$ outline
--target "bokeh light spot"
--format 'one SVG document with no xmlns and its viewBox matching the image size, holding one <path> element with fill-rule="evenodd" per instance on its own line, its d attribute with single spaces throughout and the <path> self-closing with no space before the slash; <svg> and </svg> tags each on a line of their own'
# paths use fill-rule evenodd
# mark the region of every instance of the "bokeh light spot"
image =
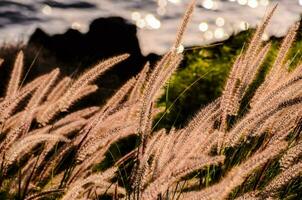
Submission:
<svg viewBox="0 0 302 200">
<path fill-rule="evenodd" d="M 205 22 L 203 22 L 199 24 L 199 30 L 203 32 L 207 31 L 208 29 L 208 24 Z"/>
</svg>

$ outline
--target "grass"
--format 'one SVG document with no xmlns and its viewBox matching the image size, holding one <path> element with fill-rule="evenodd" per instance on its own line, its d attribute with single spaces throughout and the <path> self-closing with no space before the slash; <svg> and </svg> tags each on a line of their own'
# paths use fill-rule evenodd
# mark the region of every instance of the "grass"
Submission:
<svg viewBox="0 0 302 200">
<path fill-rule="evenodd" d="M 0 143 L 0 177 L 1 197 L 7 199 L 121 199 L 256 199 L 274 198 L 279 199 L 297 199 L 301 193 L 302 145 L 301 140 L 302 87 L 301 66 L 298 61 L 300 42 L 294 43 L 299 27 L 295 24 L 282 41 L 262 41 L 261 37 L 276 8 L 272 8 L 249 40 L 247 32 L 231 39 L 224 44 L 187 52 L 185 57 L 178 49 L 195 6 L 195 1 L 191 1 L 171 49 L 151 68 L 148 63 L 139 74 L 129 80 L 102 104 L 78 108 L 76 104 L 99 88 L 93 83 L 114 65 L 124 61 L 129 55 L 125 54 L 102 61 L 82 74 L 65 78 L 58 68 L 24 83 L 28 67 L 24 61 L 23 52 L 19 52 L 13 65 L 11 75 L 0 103 L 1 138 Z M 159 101 L 159 106 L 165 106 L 164 116 L 156 106 Z M 188 120 L 188 114 L 194 116 Z M 167 88 L 163 96 L 163 89 Z M 271 42 L 271 47 L 267 46 Z"/>
</svg>

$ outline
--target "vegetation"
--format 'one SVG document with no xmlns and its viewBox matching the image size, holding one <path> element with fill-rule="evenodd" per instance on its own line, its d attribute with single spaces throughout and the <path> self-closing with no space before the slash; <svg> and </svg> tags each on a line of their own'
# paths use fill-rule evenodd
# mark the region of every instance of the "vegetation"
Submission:
<svg viewBox="0 0 302 200">
<path fill-rule="evenodd" d="M 194 115 L 197 110 L 206 105 L 221 95 L 229 72 L 233 63 L 255 31 L 256 30 L 250 29 L 248 30 L 232 36 L 227 40 L 222 43 L 216 43 L 200 47 L 198 46 L 187 48 L 184 53 L 184 59 L 177 71 L 170 79 L 166 85 L 165 89 L 165 93 L 160 99 L 158 105 L 166 111 L 164 115 L 159 115 L 157 119 L 157 129 L 161 128 L 165 128 L 169 129 L 173 126 L 178 127 L 183 127 L 190 117 Z M 283 39 L 272 37 L 270 40 L 271 46 L 257 76 L 253 87 L 254 89 L 261 84 L 268 70 L 272 67 L 273 61 L 277 56 L 279 47 Z M 302 39 L 301 24 L 295 42 L 292 46 L 289 53 L 288 58 L 291 61 L 290 68 L 294 68 L 298 63 L 301 58 Z"/>
<path fill-rule="evenodd" d="M 92 83 L 114 65 L 127 59 L 127 53 L 101 62 L 76 78 L 72 77 L 62 77 L 58 68 L 23 85 L 23 52 L 18 53 L 7 89 L 0 102 L 1 137 L 0 142 L 0 182 L 2 199 L 106 199 L 275 199 L 281 198 L 296 199 L 301 196 L 302 150 L 301 134 L 302 117 L 302 65 L 287 61 L 291 54 L 290 49 L 295 39 L 299 25 L 295 24 L 283 40 L 275 58 L 269 54 L 272 44 L 262 41 L 261 37 L 277 6 L 272 8 L 254 34 L 250 42 L 240 51 L 221 46 L 221 52 L 231 55 L 222 66 L 220 61 L 207 61 L 213 75 L 203 81 L 210 83 L 213 79 L 218 80 L 217 85 L 207 89 L 213 101 L 199 110 L 192 119 L 178 128 L 160 129 L 153 124 L 153 120 L 161 111 L 156 105 L 168 80 L 172 80 L 172 87 L 167 87 L 165 98 L 169 100 L 169 91 L 177 89 L 173 84 L 181 84 L 180 77 L 184 77 L 189 73 L 184 70 L 193 70 L 197 74 L 203 73 L 203 69 L 194 65 L 196 56 L 189 58 L 187 62 L 190 68 L 184 68 L 178 75 L 171 77 L 184 58 L 179 49 L 186 27 L 192 15 L 195 4 L 193 0 L 187 10 L 173 46 L 158 62 L 152 69 L 147 63 L 137 77 L 131 79 L 117 91 L 104 105 L 89 107 L 74 111 L 73 105 L 99 88 Z M 116 150 L 121 150 L 121 157 L 108 163 L 108 155 L 114 155 Z M 123 148 L 124 145 L 134 140 L 133 149 Z M 233 56 L 237 55 L 232 68 L 228 68 L 227 64 L 233 60 Z M 184 99 L 184 103 L 199 102 L 199 98 L 192 100 Z M 202 54 L 200 62 L 206 62 L 207 54 Z M 165 107 L 175 104 L 165 101 Z M 197 108 L 206 101 L 196 104 Z"/>
</svg>

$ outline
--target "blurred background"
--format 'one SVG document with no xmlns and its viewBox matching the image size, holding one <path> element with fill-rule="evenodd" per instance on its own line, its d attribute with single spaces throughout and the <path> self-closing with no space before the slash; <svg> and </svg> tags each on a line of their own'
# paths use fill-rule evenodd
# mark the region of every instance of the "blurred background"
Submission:
<svg viewBox="0 0 302 200">
<path fill-rule="evenodd" d="M 146 55 L 152 52 L 161 54 L 166 51 L 174 38 L 177 26 L 183 14 L 185 7 L 189 0 L 0 0 L 0 43 L 6 42 L 27 41 L 31 34 L 39 27 L 51 34 L 63 33 L 70 28 L 86 33 L 89 29 L 89 24 L 95 19 L 100 17 L 119 16 L 127 20 L 127 23 L 134 23 L 138 28 L 138 36 L 142 53 Z M 185 45 L 195 45 L 206 44 L 211 42 L 224 40 L 234 33 L 237 33 L 250 27 L 254 27 L 258 23 L 270 4 L 274 3 L 278 3 L 279 7 L 274 17 L 270 27 L 264 38 L 265 39 L 272 35 L 280 37 L 285 34 L 288 28 L 293 22 L 298 20 L 302 11 L 302 0 L 197 0 L 197 8 L 185 39 Z"/>
<path fill-rule="evenodd" d="M 124 83 L 139 72 L 146 62 L 150 62 L 152 67 L 159 57 L 170 48 L 175 36 L 177 29 L 189 0 L 0 0 L 0 58 L 6 59 L 1 67 L 0 80 L 0 94 L 4 91 L 17 53 L 21 48 L 25 53 L 25 83 L 37 76 L 47 73 L 55 67 L 59 67 L 63 76 L 77 76 L 101 60 L 124 53 L 130 53 L 130 58 L 113 68 L 97 80 L 99 91 L 74 106 L 73 110 L 90 105 L 100 105 Z M 157 104 L 166 112 L 155 121 L 156 127 L 170 128 L 172 126 L 181 127 L 200 108 L 220 96 L 230 69 L 235 59 L 252 36 L 254 29 L 271 5 L 278 3 L 278 7 L 268 28 L 263 36 L 263 40 L 271 39 L 272 47 L 260 73 L 260 77 L 253 86 L 255 87 L 261 83 L 274 58 L 280 45 L 281 37 L 285 35 L 289 27 L 299 20 L 302 13 L 302 0 L 196 0 L 197 4 L 192 20 L 185 35 L 183 44 L 184 54 L 184 60 L 165 88 L 164 94 Z M 292 66 L 300 62 L 302 55 L 302 26 L 300 25 L 299 32 L 291 54 L 292 58 Z"/>
</svg>

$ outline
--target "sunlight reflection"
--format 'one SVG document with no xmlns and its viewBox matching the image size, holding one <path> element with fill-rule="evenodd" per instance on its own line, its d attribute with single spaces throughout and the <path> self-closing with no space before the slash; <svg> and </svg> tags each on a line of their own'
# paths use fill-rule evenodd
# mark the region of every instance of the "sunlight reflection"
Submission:
<svg viewBox="0 0 302 200">
<path fill-rule="evenodd" d="M 256 8 L 258 5 L 258 1 L 256 0 L 248 0 L 248 6 L 250 6 L 252 8 Z"/>
<path fill-rule="evenodd" d="M 214 33 L 215 38 L 218 39 L 222 39 L 224 36 L 224 30 L 221 28 L 217 28 Z"/>
<path fill-rule="evenodd" d="M 205 32 L 204 36 L 206 40 L 212 40 L 213 39 L 213 35 L 212 31 L 209 31 Z"/>
<path fill-rule="evenodd" d="M 214 7 L 214 2 L 211 0 L 204 0 L 202 4 L 203 7 L 207 9 L 213 9 Z"/>
<path fill-rule="evenodd" d="M 46 15 L 50 15 L 52 12 L 52 8 L 50 6 L 46 5 L 44 7 L 43 5 L 42 12 L 42 13 Z"/>
<path fill-rule="evenodd" d="M 217 26 L 221 27 L 224 26 L 225 22 L 224 18 L 220 17 L 219 16 L 216 20 L 216 22 L 215 22 Z"/>
<path fill-rule="evenodd" d="M 207 31 L 208 29 L 208 24 L 205 22 L 203 22 L 199 24 L 199 30 L 203 32 Z"/>
<path fill-rule="evenodd" d="M 246 21 L 241 21 L 239 24 L 239 28 L 244 31 L 245 29 L 246 31 L 249 27 L 249 23 L 245 22 Z"/>
<path fill-rule="evenodd" d="M 237 0 L 240 5 L 246 5 L 248 2 L 248 0 Z"/>
<path fill-rule="evenodd" d="M 161 23 L 154 15 L 150 14 L 148 14 L 147 16 L 146 14 L 145 20 L 148 26 L 152 29 L 159 29 L 161 27 Z"/>
</svg>

